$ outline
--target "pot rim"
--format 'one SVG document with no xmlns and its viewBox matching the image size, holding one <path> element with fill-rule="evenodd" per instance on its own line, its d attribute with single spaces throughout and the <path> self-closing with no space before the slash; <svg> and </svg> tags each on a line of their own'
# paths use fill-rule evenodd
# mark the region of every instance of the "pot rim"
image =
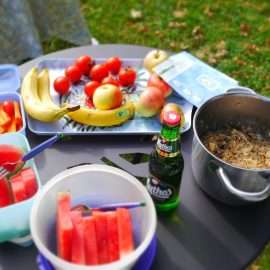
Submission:
<svg viewBox="0 0 270 270">
<path fill-rule="evenodd" d="M 234 92 L 230 92 L 232 93 L 224 93 L 213 97 L 209 99 L 200 106 L 196 111 L 193 118 L 193 128 L 194 136 L 206 152 L 214 158 L 223 164 L 227 166 L 235 169 L 239 169 L 244 171 L 255 172 L 270 172 L 270 168 L 252 168 L 254 169 L 248 168 L 244 168 L 234 165 L 231 164 L 223 160 L 215 155 L 210 151 L 207 148 L 203 143 L 200 138 L 197 132 L 196 123 L 200 113 L 208 104 L 214 101 L 222 98 L 229 95 L 240 96 L 247 96 L 264 101 L 270 103 L 270 100 L 263 96 L 246 92 L 248 93 L 238 92 L 240 93 Z"/>
</svg>

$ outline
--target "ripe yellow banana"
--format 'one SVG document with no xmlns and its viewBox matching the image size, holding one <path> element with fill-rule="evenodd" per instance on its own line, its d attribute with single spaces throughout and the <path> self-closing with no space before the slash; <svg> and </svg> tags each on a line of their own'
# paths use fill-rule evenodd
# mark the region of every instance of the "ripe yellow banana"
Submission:
<svg viewBox="0 0 270 270">
<path fill-rule="evenodd" d="M 38 76 L 37 68 L 32 68 L 26 75 L 23 80 L 21 89 L 21 93 L 25 109 L 28 114 L 33 118 L 40 121 L 45 122 L 53 122 L 58 120 L 70 111 L 74 110 L 79 108 L 79 106 L 75 107 L 71 107 L 65 106 L 61 108 L 55 104 L 53 102 L 49 97 L 49 79 L 48 72 L 44 72 Z"/>
<path fill-rule="evenodd" d="M 85 107 L 81 107 L 79 110 L 72 112 L 68 113 L 68 116 L 73 120 L 82 124 L 101 127 L 106 127 L 110 126 L 119 125 L 125 122 L 131 118 L 133 117 L 135 109 L 134 104 L 129 101 L 125 103 L 125 104 L 118 108 L 110 110 L 104 110 L 90 109 Z"/>
</svg>

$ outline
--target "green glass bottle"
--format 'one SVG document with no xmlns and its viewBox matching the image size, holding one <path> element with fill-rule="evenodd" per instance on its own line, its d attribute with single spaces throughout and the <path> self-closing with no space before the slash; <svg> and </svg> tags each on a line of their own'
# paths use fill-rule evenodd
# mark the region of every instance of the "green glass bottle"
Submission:
<svg viewBox="0 0 270 270">
<path fill-rule="evenodd" d="M 184 160 L 181 153 L 180 144 L 180 126 L 181 120 L 179 114 L 171 110 L 164 115 L 162 129 L 154 150 L 152 151 L 149 162 L 149 172 L 150 174 L 147 180 L 147 190 L 151 195 L 158 211 L 165 212 L 173 209 L 177 207 L 180 201 L 179 194 L 181 179 L 184 166 Z"/>
</svg>

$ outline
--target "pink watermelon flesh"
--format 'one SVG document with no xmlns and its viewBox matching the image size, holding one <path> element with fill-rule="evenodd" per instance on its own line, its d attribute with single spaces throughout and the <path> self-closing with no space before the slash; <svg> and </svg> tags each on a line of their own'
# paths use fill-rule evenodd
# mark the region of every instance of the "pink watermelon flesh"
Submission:
<svg viewBox="0 0 270 270">
<path fill-rule="evenodd" d="M 37 191 L 38 187 L 37 188 L 37 183 L 36 179 L 35 174 L 32 168 L 29 167 L 22 170 L 21 173 L 20 173 L 25 186 L 25 189 L 27 197 L 28 198 L 32 197 Z"/>
<path fill-rule="evenodd" d="M 121 258 L 130 253 L 134 250 L 133 230 L 132 225 L 132 221 L 130 213 L 128 209 L 120 208 L 119 207 L 116 211 L 117 218 L 118 224 L 119 242 L 120 256 Z"/>
<path fill-rule="evenodd" d="M 14 202 L 14 203 L 22 201 L 26 199 L 27 199 L 26 190 L 25 192 L 25 187 L 20 174 L 16 174 L 18 175 L 13 176 L 11 180 L 11 189 Z"/>
<path fill-rule="evenodd" d="M 84 227 L 82 215 L 80 211 L 72 211 L 71 214 L 71 218 L 73 225 L 72 244 L 72 253 L 71 260 L 73 263 L 80 264 L 85 264 L 85 260 L 84 243 Z"/>
<path fill-rule="evenodd" d="M 99 261 L 98 258 L 97 240 L 96 238 L 95 219 L 94 217 L 84 217 L 84 236 L 85 256 L 85 260 L 87 265 L 97 265 Z"/>
<path fill-rule="evenodd" d="M 0 144 L 0 166 L 2 166 L 8 170 L 8 171 L 12 171 L 15 169 L 15 165 L 7 164 L 4 163 L 10 162 L 12 163 L 20 161 L 23 155 L 23 154 L 22 150 L 17 147 L 13 145 L 4 144 Z"/>
<path fill-rule="evenodd" d="M 7 180 L 1 178 L 0 181 L 0 208 L 3 207 L 10 205 L 12 202 L 11 194 L 10 193 L 9 186 L 7 182 Z"/>
<path fill-rule="evenodd" d="M 98 258 L 99 264 L 104 264 L 109 262 L 108 245 L 108 232 L 107 219 L 106 214 L 105 214 L 101 212 L 93 211 L 93 215 L 95 219 L 96 236 L 98 253 Z"/>
<path fill-rule="evenodd" d="M 112 262 L 116 261 L 120 259 L 119 246 L 119 241 L 118 228 L 117 217 L 116 212 L 107 212 L 106 215 L 107 219 L 108 231 L 108 249 L 109 261 Z"/>
<path fill-rule="evenodd" d="M 70 214 L 70 207 L 71 199 L 70 194 L 65 192 L 62 192 L 58 194 L 57 203 L 57 250 L 58 256 L 65 260 L 70 261 L 71 261 L 71 255 L 73 227 Z"/>
</svg>

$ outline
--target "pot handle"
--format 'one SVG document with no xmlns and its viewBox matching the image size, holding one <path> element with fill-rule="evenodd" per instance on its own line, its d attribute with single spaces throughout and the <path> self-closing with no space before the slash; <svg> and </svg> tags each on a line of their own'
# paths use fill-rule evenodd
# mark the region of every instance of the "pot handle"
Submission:
<svg viewBox="0 0 270 270">
<path fill-rule="evenodd" d="M 258 192 L 248 192 L 242 191 L 236 188 L 232 185 L 230 180 L 223 168 L 219 167 L 220 168 L 217 168 L 216 172 L 223 185 L 226 187 L 229 192 L 233 194 L 239 198 L 244 200 L 246 201 L 253 202 L 260 201 L 268 197 L 268 196 L 270 192 L 270 184 L 267 185 L 262 191 Z"/>
<path fill-rule="evenodd" d="M 256 92 L 253 90 L 249 88 L 240 86 L 236 86 L 236 87 L 231 88 L 226 91 L 226 93 L 248 93 L 256 95 Z"/>
</svg>

